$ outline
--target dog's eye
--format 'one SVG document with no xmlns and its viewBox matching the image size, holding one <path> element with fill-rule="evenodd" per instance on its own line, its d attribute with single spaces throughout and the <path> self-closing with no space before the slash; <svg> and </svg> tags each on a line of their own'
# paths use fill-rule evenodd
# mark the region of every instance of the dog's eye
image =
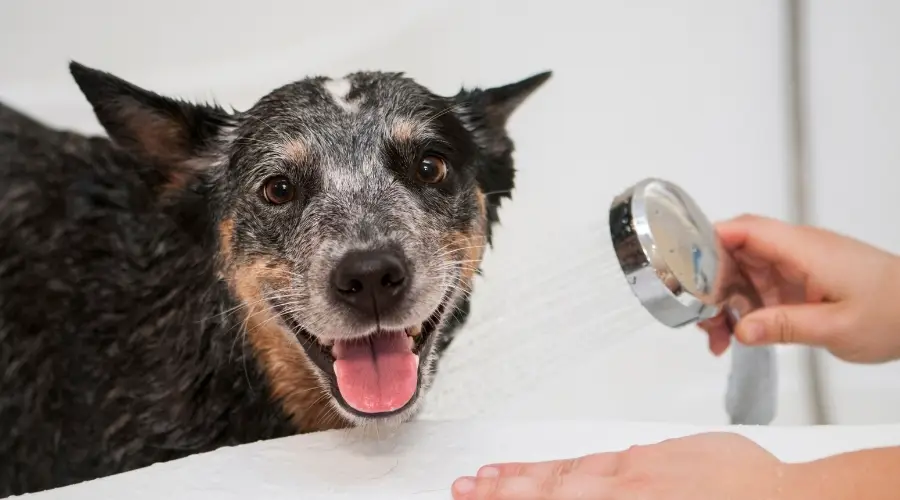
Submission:
<svg viewBox="0 0 900 500">
<path fill-rule="evenodd" d="M 270 203 L 280 205 L 292 201 L 295 196 L 295 189 L 293 184 L 284 176 L 277 176 L 271 178 L 266 181 L 263 190 L 264 198 Z"/>
<path fill-rule="evenodd" d="M 416 170 L 416 176 L 419 181 L 428 184 L 436 184 L 441 182 L 446 178 L 447 172 L 447 164 L 445 160 L 436 156 L 427 156 L 421 160 Z"/>
</svg>

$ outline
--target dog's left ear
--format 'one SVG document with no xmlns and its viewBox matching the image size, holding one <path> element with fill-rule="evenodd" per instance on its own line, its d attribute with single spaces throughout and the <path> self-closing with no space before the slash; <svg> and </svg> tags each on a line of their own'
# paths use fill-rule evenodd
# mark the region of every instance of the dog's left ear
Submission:
<svg viewBox="0 0 900 500">
<path fill-rule="evenodd" d="M 515 173 L 512 156 L 513 143 L 507 134 L 506 127 L 507 121 L 516 109 L 535 91 L 553 75 L 549 70 L 517 82 L 502 86 L 486 89 L 463 90 L 453 98 L 457 115 L 465 126 L 472 134 L 474 140 L 485 156 L 485 161 L 479 167 L 477 178 L 480 188 L 486 195 L 488 220 L 492 223 L 498 220 L 497 211 L 502 199 L 511 197 Z"/>
<path fill-rule="evenodd" d="M 462 104 L 463 113 L 467 112 L 471 114 L 468 118 L 480 123 L 481 126 L 500 130 L 504 129 L 509 118 L 512 114 L 529 96 L 546 82 L 552 76 L 552 72 L 546 71 L 517 82 L 484 90 L 461 91 L 456 98 L 458 103 Z"/>
<path fill-rule="evenodd" d="M 76 62 L 70 62 L 70 71 L 77 84 L 91 105 L 99 121 L 115 144 L 139 158 L 152 164 L 161 177 L 160 187 L 164 190 L 183 189 L 194 181 L 210 163 L 209 156 L 215 149 L 224 129 L 231 125 L 231 115 L 219 107 L 192 104 L 162 96 L 139 87 L 108 73 L 87 67 Z"/>
</svg>

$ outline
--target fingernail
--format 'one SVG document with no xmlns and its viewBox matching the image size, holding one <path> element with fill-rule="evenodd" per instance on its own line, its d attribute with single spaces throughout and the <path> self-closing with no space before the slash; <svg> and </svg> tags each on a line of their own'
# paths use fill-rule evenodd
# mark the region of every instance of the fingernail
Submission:
<svg viewBox="0 0 900 500">
<path fill-rule="evenodd" d="M 745 335 L 745 341 L 748 343 L 754 344 L 759 342 L 763 340 L 765 333 L 764 327 L 762 324 L 755 322 L 750 322 L 744 327 Z"/>
<path fill-rule="evenodd" d="M 499 470 L 494 467 L 487 466 L 483 467 L 478 471 L 477 476 L 478 477 L 490 478 L 499 476 Z"/>
<path fill-rule="evenodd" d="M 453 485 L 453 489 L 458 493 L 463 494 L 467 494 L 475 490 L 476 483 L 474 479 L 475 478 L 465 477 L 456 480 Z"/>
</svg>

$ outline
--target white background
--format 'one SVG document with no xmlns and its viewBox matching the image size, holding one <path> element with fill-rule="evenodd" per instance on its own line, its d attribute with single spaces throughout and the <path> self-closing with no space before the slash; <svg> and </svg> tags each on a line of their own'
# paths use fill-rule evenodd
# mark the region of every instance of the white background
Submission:
<svg viewBox="0 0 900 500">
<path fill-rule="evenodd" d="M 452 94 L 462 85 L 500 85 L 551 68 L 555 76 L 519 110 L 509 127 L 517 143 L 518 189 L 502 213 L 503 223 L 476 294 L 474 318 L 447 357 L 424 418 L 483 416 L 626 419 L 717 424 L 726 422 L 723 401 L 728 360 L 709 356 L 702 336 L 693 330 L 669 331 L 654 324 L 631 296 L 610 254 L 605 222 L 610 198 L 632 183 L 652 174 L 685 186 L 714 220 L 750 212 L 785 218 L 792 216 L 792 159 L 788 83 L 786 2 L 770 0 L 525 1 L 521 0 L 237 1 L 4 0 L 0 5 L 0 98 L 54 125 L 95 133 L 102 132 L 66 70 L 71 58 L 162 93 L 247 107 L 272 88 L 311 74 L 339 75 L 357 69 L 402 70 L 439 93 Z M 815 222 L 900 251 L 900 232 L 894 223 L 900 191 L 900 33 L 900 5 L 894 1 L 816 1 L 807 6 L 806 106 L 810 132 L 807 148 L 812 170 L 810 214 Z M 900 368 L 847 367 L 825 357 L 825 379 L 831 423 L 900 422 Z M 813 423 L 808 373 L 801 348 L 781 349 L 780 425 Z"/>
</svg>

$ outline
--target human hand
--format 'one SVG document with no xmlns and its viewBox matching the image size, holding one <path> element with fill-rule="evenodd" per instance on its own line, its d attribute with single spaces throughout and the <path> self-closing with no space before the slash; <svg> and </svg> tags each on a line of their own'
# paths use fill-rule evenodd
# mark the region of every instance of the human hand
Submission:
<svg viewBox="0 0 900 500">
<path fill-rule="evenodd" d="M 747 345 L 794 343 L 824 347 L 838 357 L 851 362 L 874 363 L 900 358 L 900 258 L 862 242 L 823 229 L 794 225 L 760 216 L 744 216 L 719 224 L 716 228 L 724 248 L 732 254 L 746 276 L 757 289 L 765 307 L 746 315 L 734 328 L 738 340 Z M 698 325 L 709 334 L 710 349 L 717 355 L 727 350 L 730 340 L 724 313 Z"/>
<path fill-rule="evenodd" d="M 460 478 L 453 484 L 452 492 L 454 500 L 561 500 L 577 499 L 606 500 L 755 500 L 769 498 L 783 500 L 806 498 L 789 490 L 795 485 L 789 473 L 791 465 L 785 464 L 749 439 L 731 433 L 710 433 L 669 440 L 654 445 L 633 447 L 621 452 L 595 454 L 574 459 L 534 463 L 508 463 L 481 467 L 476 477 Z"/>
</svg>

